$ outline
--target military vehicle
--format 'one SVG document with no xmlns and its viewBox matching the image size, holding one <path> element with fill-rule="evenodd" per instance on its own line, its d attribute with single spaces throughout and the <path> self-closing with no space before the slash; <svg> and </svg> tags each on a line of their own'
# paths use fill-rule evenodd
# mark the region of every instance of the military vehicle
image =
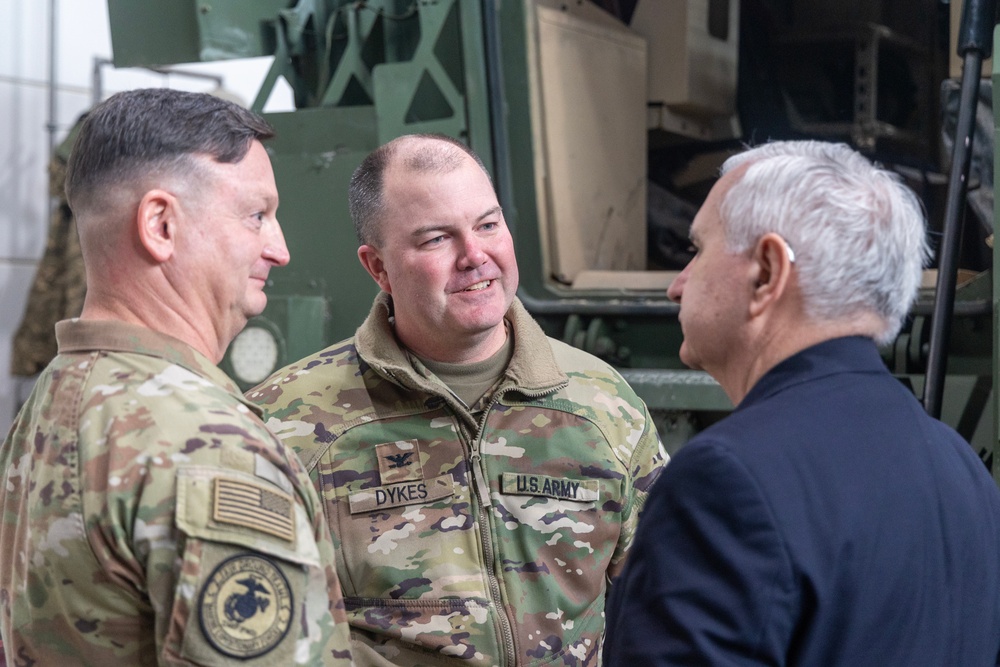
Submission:
<svg viewBox="0 0 1000 667">
<path fill-rule="evenodd" d="M 959 32 L 959 7 L 921 0 L 404 0 L 109 0 L 115 66 L 155 66 L 273 55 L 273 63 L 252 106 L 260 112 L 280 80 L 292 89 L 296 110 L 265 115 L 278 131 L 269 147 L 282 200 L 281 217 L 294 262 L 273 274 L 268 308 L 233 342 L 222 365 L 247 389 L 274 369 L 350 335 L 367 313 L 377 288 L 360 266 L 345 197 L 349 178 L 363 157 L 382 142 L 409 132 L 437 132 L 460 138 L 481 155 L 492 176 L 519 254 L 520 298 L 548 333 L 608 360 L 620 369 L 652 409 L 669 450 L 732 408 L 715 381 L 680 364 L 678 306 L 666 299 L 665 288 L 687 260 L 687 228 L 724 158 L 745 142 L 806 137 L 846 141 L 902 174 L 924 200 L 939 259 L 901 335 L 883 351 L 886 363 L 929 407 L 964 434 L 991 468 L 997 440 L 993 254 L 985 242 L 991 231 L 993 210 L 960 224 L 973 192 L 992 191 L 992 124 L 970 144 L 982 60 L 990 54 L 994 4 L 969 0 Z M 942 114 L 956 140 L 954 154 L 941 148 Z M 966 187 L 971 157 L 982 138 L 988 141 L 972 171 L 975 189 Z M 941 114 L 943 96 L 960 109 L 957 113 Z M 955 83 L 962 65 L 971 74 Z"/>
</svg>

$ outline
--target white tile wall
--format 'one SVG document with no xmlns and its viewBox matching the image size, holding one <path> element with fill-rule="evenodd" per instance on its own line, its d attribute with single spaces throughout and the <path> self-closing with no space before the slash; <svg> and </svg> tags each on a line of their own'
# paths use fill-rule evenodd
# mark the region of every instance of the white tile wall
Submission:
<svg viewBox="0 0 1000 667">
<path fill-rule="evenodd" d="M 60 86 L 90 87 L 92 65 L 94 56 L 109 59 L 112 53 L 107 5 L 105 0 L 58 0 L 56 23 L 59 37 L 56 46 L 57 76 Z M 36 4 L 48 5 L 50 1 L 40 2 L 36 0 Z M 45 10 L 46 22 L 49 13 Z M 47 54 L 44 62 L 48 63 Z"/>
<path fill-rule="evenodd" d="M 19 394 L 23 397 L 25 382 L 9 375 L 12 336 L 23 314 L 27 293 L 43 249 L 48 222 L 47 167 L 49 156 L 49 56 L 50 2 L 46 0 L 18 1 L 0 2 L 0 202 L 0 314 L 0 429 L 0 436 L 6 433 L 13 419 Z M 111 43 L 106 0 L 56 0 L 56 144 L 60 142 L 79 114 L 89 108 L 94 97 L 91 89 L 95 58 L 111 59 Z M 224 77 L 224 88 L 250 104 L 270 64 L 269 57 L 237 61 L 177 65 L 177 69 L 214 74 Z M 139 69 L 118 70 L 106 65 L 101 71 L 104 96 L 126 89 L 151 86 L 206 91 L 216 88 L 214 82 L 175 75 L 166 76 Z M 268 111 L 285 111 L 294 107 L 288 86 L 279 86 L 264 109 Z"/>
<path fill-rule="evenodd" d="M 44 240 L 44 227 L 39 231 L 39 222 L 45 219 L 44 215 L 47 205 L 46 164 L 47 139 L 44 114 L 38 112 L 46 107 L 46 93 L 45 88 L 0 82 L 0 118 L 5 119 L 0 129 L 0 148 L 4 154 L 0 158 L 0 190 L 6 205 L 0 208 L 0 260 L 13 261 L 33 260 L 41 254 Z"/>
<path fill-rule="evenodd" d="M 18 77 L 40 82 L 45 81 L 48 64 L 45 57 L 48 16 L 47 8 L 48 2 L 40 0 L 32 2 L 4 2 L 0 10 L 0 75 L 7 77 Z"/>
</svg>

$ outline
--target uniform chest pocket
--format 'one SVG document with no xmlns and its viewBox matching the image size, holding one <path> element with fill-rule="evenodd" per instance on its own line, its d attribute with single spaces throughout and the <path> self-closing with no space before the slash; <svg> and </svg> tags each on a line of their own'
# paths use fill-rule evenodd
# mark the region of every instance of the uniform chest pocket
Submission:
<svg viewBox="0 0 1000 667">
<path fill-rule="evenodd" d="M 454 495 L 454 482 L 451 474 L 445 474 L 437 477 L 403 482 L 365 489 L 349 494 L 350 514 L 354 514 L 436 501 Z"/>
<path fill-rule="evenodd" d="M 380 485 L 350 492 L 348 498 L 351 515 L 362 513 L 433 502 L 450 497 L 455 493 L 453 475 L 430 463 L 429 453 L 435 450 L 424 446 L 422 451 L 421 443 L 416 440 L 402 440 L 375 445 L 375 451 Z"/>
<path fill-rule="evenodd" d="M 338 569 L 345 597 L 372 600 L 422 600 L 485 597 L 477 526 L 469 484 L 469 473 L 460 441 L 446 438 L 418 438 L 366 443 L 357 448 L 359 455 L 340 466 L 327 478 L 336 483 L 334 496 L 327 488 L 328 510 L 332 531 L 339 541 L 343 565 Z M 377 434 L 380 440 L 392 432 L 382 423 Z M 453 429 L 436 426 L 432 431 L 453 435 Z"/>
</svg>

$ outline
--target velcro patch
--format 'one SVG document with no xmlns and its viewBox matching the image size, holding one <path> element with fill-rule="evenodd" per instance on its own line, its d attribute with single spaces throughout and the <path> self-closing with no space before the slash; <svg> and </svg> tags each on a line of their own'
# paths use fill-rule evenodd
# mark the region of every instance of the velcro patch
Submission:
<svg viewBox="0 0 1000 667">
<path fill-rule="evenodd" d="M 284 638 L 293 622 L 295 601 L 288 581 L 275 563 L 260 555 L 247 553 L 228 558 L 216 568 L 203 586 L 199 599 L 199 616 L 203 632 L 211 645 L 223 654 L 241 659 L 258 657 L 274 649 Z"/>
<path fill-rule="evenodd" d="M 422 480 L 423 477 L 419 446 L 417 440 L 410 440 L 381 444 L 376 446 L 376 453 L 378 460 L 380 480 L 383 485 L 395 484 L 401 482 Z"/>
<path fill-rule="evenodd" d="M 435 478 L 402 483 L 367 489 L 349 495 L 350 510 L 352 514 L 387 508 L 423 503 L 448 497 L 454 494 L 454 482 L 451 474 L 447 474 Z"/>
<path fill-rule="evenodd" d="M 291 495 L 278 490 L 239 479 L 225 478 L 215 478 L 214 483 L 212 519 L 217 522 L 249 528 L 272 535 L 291 542 L 295 542 L 295 526 L 294 501 Z"/>
<path fill-rule="evenodd" d="M 514 473 L 507 472 L 502 474 L 502 494 L 543 496 L 566 500 L 571 500 L 583 502 L 599 500 L 599 482 L 595 480 L 578 480 L 539 475 Z"/>
</svg>

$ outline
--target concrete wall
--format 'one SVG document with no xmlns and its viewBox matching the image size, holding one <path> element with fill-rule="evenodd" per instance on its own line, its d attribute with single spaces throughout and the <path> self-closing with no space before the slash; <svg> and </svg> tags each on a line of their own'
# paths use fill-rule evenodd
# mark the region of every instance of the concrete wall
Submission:
<svg viewBox="0 0 1000 667">
<path fill-rule="evenodd" d="M 58 145 L 77 117 L 93 104 L 92 78 L 95 58 L 110 59 L 112 55 L 107 6 L 104 0 L 15 0 L 0 3 L 0 202 L 0 354 L 0 436 L 7 433 L 18 405 L 30 389 L 31 382 L 9 375 L 12 338 L 22 318 L 28 290 L 44 248 L 50 207 L 47 191 L 47 169 L 50 147 L 49 89 L 50 83 L 50 28 L 53 5 L 56 22 L 55 49 L 55 74 L 56 106 L 54 142 Z M 270 63 L 268 58 L 226 62 L 177 65 L 177 69 L 223 76 L 223 87 L 248 103 L 252 101 Z M 106 65 L 101 68 L 104 98 L 117 91 L 142 87 L 167 87 L 208 92 L 216 88 L 215 82 L 174 74 L 165 76 L 140 69 L 117 70 Z M 287 88 L 277 89 L 266 107 L 267 112 L 292 109 L 291 96 Z"/>
</svg>

